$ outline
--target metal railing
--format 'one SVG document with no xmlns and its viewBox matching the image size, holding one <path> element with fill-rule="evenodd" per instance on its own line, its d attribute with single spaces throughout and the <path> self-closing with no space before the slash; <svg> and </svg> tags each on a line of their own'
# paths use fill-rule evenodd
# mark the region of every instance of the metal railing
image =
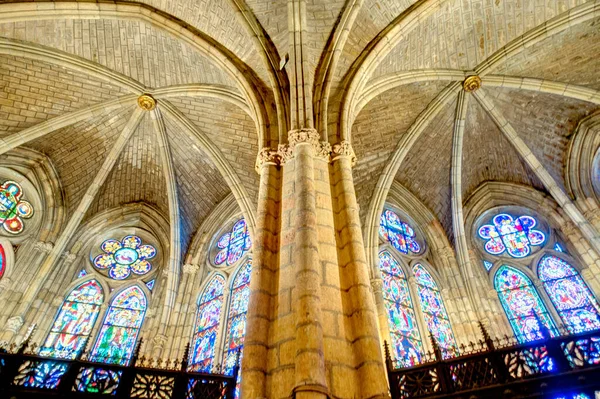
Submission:
<svg viewBox="0 0 600 399">
<path fill-rule="evenodd" d="M 234 399 L 239 368 L 239 360 L 231 376 L 215 374 L 188 372 L 189 344 L 182 359 L 164 361 L 139 357 L 140 343 L 127 365 L 122 365 L 117 359 L 107 359 L 91 358 L 83 354 L 74 359 L 63 359 L 38 356 L 35 346 L 28 346 L 27 342 L 19 348 L 13 347 L 0 350 L 0 398 L 84 398 L 109 397 L 118 399 L 133 398 L 158 399 Z"/>
<path fill-rule="evenodd" d="M 594 399 L 594 392 L 600 389 L 600 331 L 596 331 L 573 335 L 563 335 L 551 338 L 546 330 L 541 332 L 544 338 L 537 341 L 520 344 L 513 338 L 491 339 L 484 327 L 480 324 L 483 340 L 461 347 L 461 356 L 444 359 L 437 343 L 432 338 L 433 352 L 424 355 L 419 365 L 402 368 L 396 366 L 401 363 L 392 360 L 387 342 L 385 344 L 386 363 L 390 387 L 390 392 L 393 399 L 447 397 L 512 398 L 520 397 L 539 398 L 572 397 L 576 394 L 582 393 Z"/>
</svg>

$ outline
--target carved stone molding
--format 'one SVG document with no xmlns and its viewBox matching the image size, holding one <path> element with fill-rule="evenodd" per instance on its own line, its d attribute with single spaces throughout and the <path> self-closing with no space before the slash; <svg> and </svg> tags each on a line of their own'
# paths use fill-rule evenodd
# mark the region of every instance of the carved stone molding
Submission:
<svg viewBox="0 0 600 399">
<path fill-rule="evenodd" d="M 303 129 L 291 130 L 288 134 L 288 142 L 290 147 L 294 147 L 298 144 L 311 144 L 316 147 L 319 145 L 319 141 L 320 135 L 315 129 L 305 128 Z"/>
<path fill-rule="evenodd" d="M 10 318 L 9 318 L 7 322 L 6 323 L 6 330 L 16 333 L 19 331 L 22 326 L 24 322 L 22 317 L 20 316 L 15 316 Z"/>
<path fill-rule="evenodd" d="M 357 158 L 353 149 L 349 141 L 345 140 L 333 145 L 331 153 L 331 161 L 334 161 L 340 158 L 345 157 L 349 157 L 351 161 L 351 166 L 356 166 Z"/>
<path fill-rule="evenodd" d="M 49 242 L 39 241 L 34 244 L 34 249 L 41 252 L 46 253 L 50 252 L 53 249 L 54 245 L 52 242 Z"/>
<path fill-rule="evenodd" d="M 374 278 L 370 280 L 372 291 L 376 293 L 381 292 L 382 292 L 383 284 L 383 280 L 379 278 Z"/>
<path fill-rule="evenodd" d="M 62 255 L 62 259 L 63 257 L 64 261 L 66 264 L 70 264 L 74 262 L 77 257 L 75 254 L 69 252 L 64 252 Z"/>
<path fill-rule="evenodd" d="M 255 163 L 255 170 L 259 173 L 263 166 L 267 166 L 271 165 L 278 166 L 281 164 L 281 155 L 278 151 L 273 149 L 269 147 L 265 147 L 260 150 Z"/>
<path fill-rule="evenodd" d="M 12 281 L 10 278 L 4 277 L 0 280 L 0 290 L 4 291 L 5 290 L 12 286 Z"/>
<path fill-rule="evenodd" d="M 186 274 L 190 274 L 192 275 L 198 272 L 199 268 L 199 266 L 192 264 L 184 264 L 183 267 L 183 273 Z"/>
<path fill-rule="evenodd" d="M 164 346 L 167 341 L 167 336 L 163 334 L 157 334 L 153 339 L 153 340 L 154 347 L 160 347 L 160 348 L 164 347 Z"/>
<path fill-rule="evenodd" d="M 473 75 L 466 78 L 463 83 L 463 89 L 467 92 L 473 92 L 477 90 L 481 87 L 482 82 L 480 77 L 476 75 Z"/>
<path fill-rule="evenodd" d="M 147 111 L 152 111 L 156 106 L 156 101 L 151 95 L 147 94 L 142 94 L 144 95 L 139 96 L 137 102 L 139 107 L 144 110 Z"/>
<path fill-rule="evenodd" d="M 288 145 L 284 145 L 280 144 L 278 147 L 279 160 L 281 165 L 282 165 L 289 161 L 293 158 L 294 154 L 293 151 L 293 147 L 292 147 Z"/>
</svg>

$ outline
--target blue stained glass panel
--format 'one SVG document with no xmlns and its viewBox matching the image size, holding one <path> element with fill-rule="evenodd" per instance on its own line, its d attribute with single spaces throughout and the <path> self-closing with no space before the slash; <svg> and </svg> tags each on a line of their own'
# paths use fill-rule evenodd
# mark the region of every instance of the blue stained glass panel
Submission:
<svg viewBox="0 0 600 399">
<path fill-rule="evenodd" d="M 562 319 L 565 325 L 571 333 L 576 333 L 595 330 L 600 328 L 600 307 L 597 301 L 575 268 L 562 259 L 552 255 L 545 255 L 540 260 L 538 264 L 538 274 L 543 283 L 545 289 L 552 302 Z"/>
<path fill-rule="evenodd" d="M 379 265 L 383 282 L 383 294 L 385 306 L 388 314 L 388 321 L 392 343 L 393 356 L 402 366 L 407 367 L 412 366 L 420 362 L 423 352 L 422 340 L 419 331 L 407 281 L 404 273 L 398 261 L 387 251 L 383 251 L 379 253 Z"/>
<path fill-rule="evenodd" d="M 84 348 L 85 343 L 94 325 L 104 298 L 103 292 L 99 283 L 95 280 L 89 280 L 76 287 L 66 298 L 58 312 L 52 327 L 44 343 L 40 349 L 40 356 L 46 356 L 60 358 L 74 359 Z"/>
<path fill-rule="evenodd" d="M 379 232 L 381 237 L 391 243 L 394 248 L 404 254 L 417 254 L 421 252 L 421 245 L 417 242 L 415 230 L 407 223 L 401 220 L 401 218 L 394 212 L 388 209 L 383 212 L 380 218 L 380 225 Z"/>
<path fill-rule="evenodd" d="M 216 245 L 218 252 L 215 256 L 214 261 L 215 265 L 220 265 L 225 264 L 229 266 L 234 264 L 242 258 L 243 254 L 251 249 L 251 242 L 247 225 L 244 219 L 240 219 L 233 225 L 232 230 L 219 238 Z"/>
<path fill-rule="evenodd" d="M 479 229 L 478 233 L 481 238 L 485 240 L 484 248 L 489 253 L 493 255 L 499 255 L 506 252 L 511 256 L 517 258 L 525 257 L 531 253 L 531 247 L 543 244 L 546 238 L 543 232 L 534 229 L 538 222 L 532 217 L 525 215 L 515 218 L 507 214 L 498 214 L 492 219 L 492 223 L 484 225 Z"/>
<path fill-rule="evenodd" d="M 486 271 L 490 271 L 493 266 L 493 263 L 488 261 L 485 261 L 484 259 L 483 263 L 486 270 Z"/>
<path fill-rule="evenodd" d="M 437 284 L 429 272 L 420 264 L 413 265 L 413 272 L 416 278 L 421 307 L 429 331 L 433 336 L 438 344 L 442 353 L 445 358 L 456 356 L 458 355 L 458 349 L 447 312 L 446 310 Z"/>
<path fill-rule="evenodd" d="M 113 299 L 108 311 L 92 352 L 92 358 L 102 362 L 119 364 L 124 365 L 128 364 L 133 354 L 137 340 L 138 334 L 143 322 L 147 305 L 146 297 L 142 290 L 136 285 L 126 289 Z"/>
<path fill-rule="evenodd" d="M 196 317 L 196 323 L 194 331 L 194 339 L 192 347 L 192 354 L 189 368 L 191 371 L 202 372 L 209 372 L 212 370 L 217 331 L 223 304 L 223 293 L 225 285 L 225 279 L 219 275 L 215 275 L 201 294 Z"/>
<path fill-rule="evenodd" d="M 497 271 L 494 278 L 494 286 L 498 294 L 501 303 L 517 339 L 521 342 L 535 341 L 543 338 L 542 325 L 550 332 L 551 336 L 555 336 L 558 334 L 554 323 L 549 315 L 545 306 L 538 294 L 530 279 L 522 272 L 509 266 L 503 265 Z"/>
</svg>

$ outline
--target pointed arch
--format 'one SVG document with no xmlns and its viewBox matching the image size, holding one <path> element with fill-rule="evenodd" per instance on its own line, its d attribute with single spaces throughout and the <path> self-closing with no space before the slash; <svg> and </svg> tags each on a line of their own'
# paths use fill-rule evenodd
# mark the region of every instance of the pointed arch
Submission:
<svg viewBox="0 0 600 399">
<path fill-rule="evenodd" d="M 196 321 L 194 326 L 192 351 L 189 369 L 195 372 L 210 372 L 213 366 L 215 351 L 216 340 L 223 306 L 223 294 L 225 286 L 225 280 L 222 275 L 216 274 L 209 282 L 204 289 L 199 299 L 196 315 Z"/>
<path fill-rule="evenodd" d="M 499 267 L 494 276 L 494 287 L 497 292 L 503 308 L 515 335 L 519 342 L 525 342 L 538 340 L 543 338 L 542 329 L 542 325 L 549 330 L 552 336 L 557 336 L 557 331 L 555 325 L 549 314 L 547 309 L 534 286 L 532 281 L 526 274 L 515 268 L 505 265 Z"/>
<path fill-rule="evenodd" d="M 92 353 L 92 358 L 98 361 L 127 365 L 132 357 L 136 344 L 139 332 L 143 323 L 147 306 L 147 299 L 143 289 L 135 285 L 124 290 L 114 297 L 106 314 L 95 344 Z"/>
<path fill-rule="evenodd" d="M 71 291 L 64 301 L 56 316 L 53 324 L 44 343 L 40 349 L 40 355 L 62 358 L 75 358 L 84 348 L 88 338 L 93 328 L 101 306 L 104 300 L 104 295 L 103 290 L 99 282 L 95 279 L 91 279 L 80 284 Z"/>
<path fill-rule="evenodd" d="M 250 281 L 252 264 L 251 260 L 247 260 L 240 268 L 236 274 L 231 286 L 231 292 L 225 339 L 223 355 L 223 365 L 225 373 L 230 374 L 235 366 L 237 359 L 237 353 L 243 349 L 250 289 Z"/>
<path fill-rule="evenodd" d="M 537 272 L 547 294 L 566 327 L 571 334 L 600 329 L 600 306 L 588 287 L 576 269 L 566 261 L 556 256 L 547 254 L 543 256 L 538 263 Z"/>
<path fill-rule="evenodd" d="M 421 263 L 415 263 L 412 268 L 415 277 L 422 312 L 428 329 L 438 344 L 444 357 L 452 357 L 458 355 L 458 349 L 447 311 L 444 304 L 439 287 L 433 277 Z"/>
<path fill-rule="evenodd" d="M 385 250 L 379 253 L 379 265 L 383 283 L 383 296 L 385 305 L 388 315 L 388 320 L 394 358 L 398 360 L 405 368 L 419 363 L 424 352 L 422 342 L 406 276 L 400 264 L 389 251 Z"/>
</svg>

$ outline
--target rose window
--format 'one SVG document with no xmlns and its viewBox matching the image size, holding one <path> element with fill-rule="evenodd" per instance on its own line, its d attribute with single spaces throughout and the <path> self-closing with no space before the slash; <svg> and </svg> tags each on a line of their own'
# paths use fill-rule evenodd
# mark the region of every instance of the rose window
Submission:
<svg viewBox="0 0 600 399">
<path fill-rule="evenodd" d="M 0 187 L 0 222 L 5 230 L 9 233 L 14 234 L 20 233 L 24 227 L 23 219 L 30 218 L 33 214 L 33 208 L 30 203 L 21 199 L 23 195 L 23 191 L 20 185 L 12 181 L 5 181 Z"/>
<path fill-rule="evenodd" d="M 156 257 L 156 250 L 154 246 L 147 244 L 142 244 L 142 239 L 137 236 L 130 235 L 125 237 L 120 241 L 113 239 L 109 239 L 103 242 L 100 247 L 104 253 L 95 257 L 93 263 L 95 267 L 101 270 L 108 270 L 109 277 L 116 280 L 123 280 L 129 277 L 133 273 L 136 275 L 145 275 L 151 270 L 152 266 L 148 260 Z"/>
</svg>

